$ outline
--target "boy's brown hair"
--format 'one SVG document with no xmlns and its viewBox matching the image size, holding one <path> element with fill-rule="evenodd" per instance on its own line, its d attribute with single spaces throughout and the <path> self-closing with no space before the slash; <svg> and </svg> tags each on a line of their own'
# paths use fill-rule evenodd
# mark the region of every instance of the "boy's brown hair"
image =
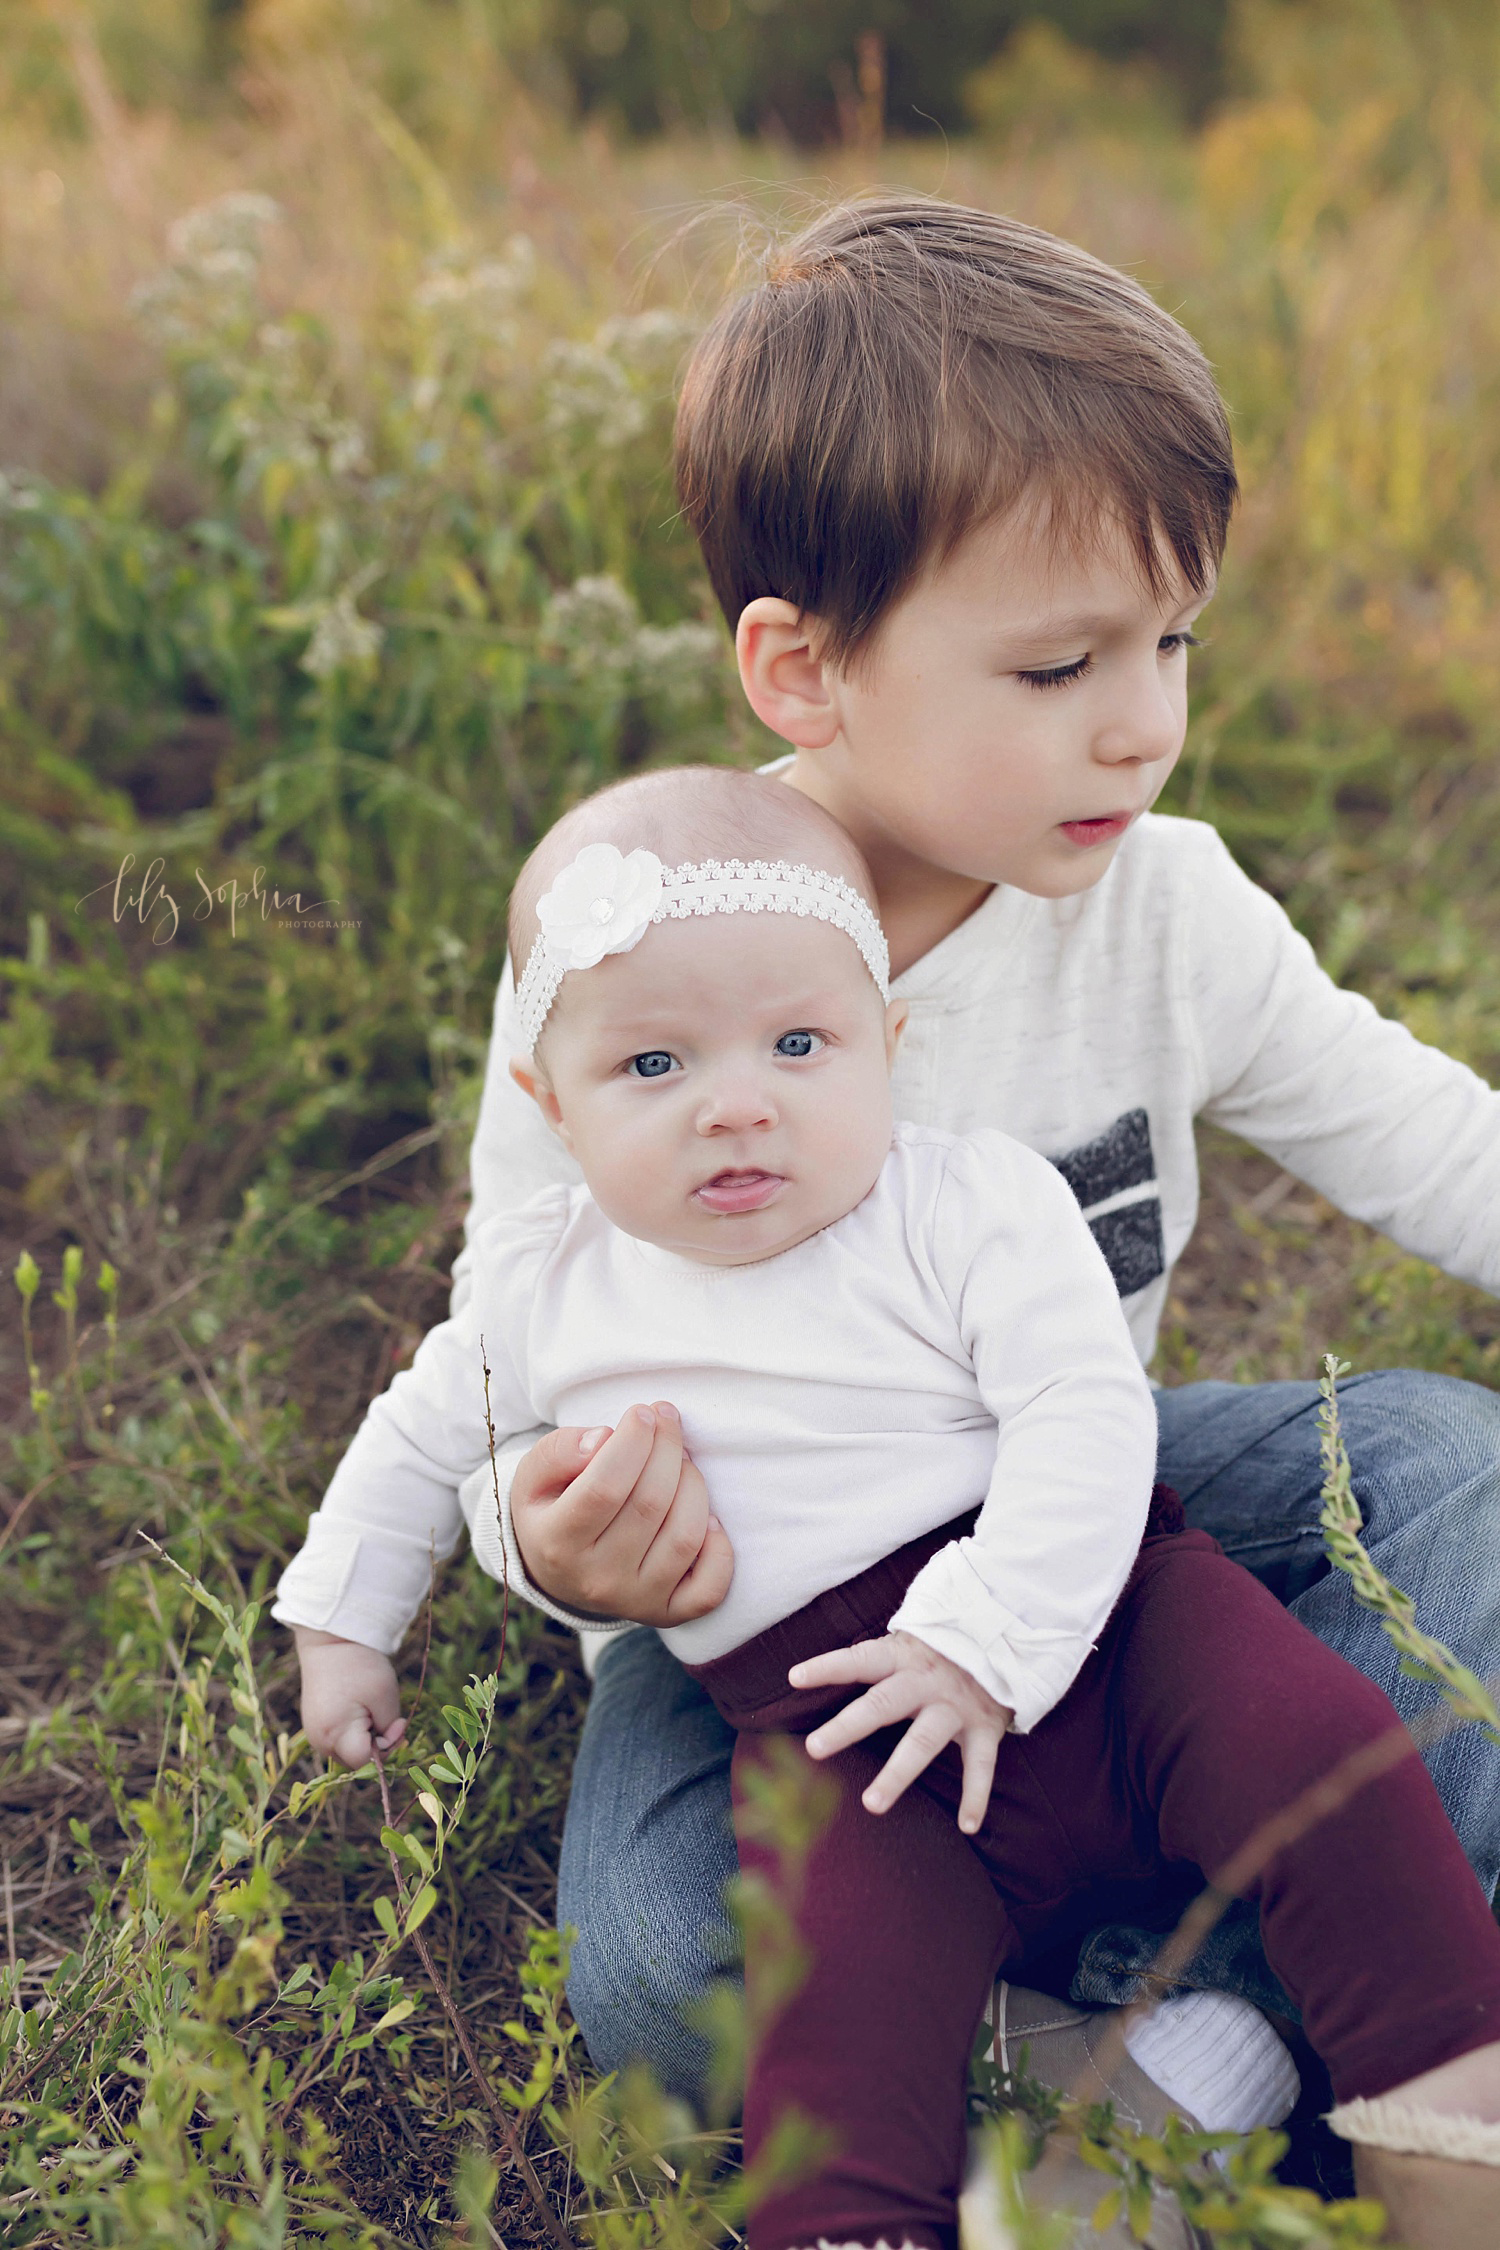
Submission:
<svg viewBox="0 0 1500 2250">
<path fill-rule="evenodd" d="M 1024 495 L 1045 499 L 1060 537 L 1086 544 L 1102 520 L 1123 527 L 1153 594 L 1164 592 L 1163 540 L 1195 593 L 1211 585 L 1238 490 L 1226 414 L 1204 355 L 1138 284 L 1071 244 L 1004 216 L 912 196 L 861 199 L 832 209 L 786 244 L 761 284 L 729 301 L 691 357 L 676 421 L 677 488 L 731 629 L 756 596 L 781 596 L 821 622 L 826 657 L 846 664 L 929 560 L 945 557 L 971 529 L 1004 515 Z"/>
</svg>

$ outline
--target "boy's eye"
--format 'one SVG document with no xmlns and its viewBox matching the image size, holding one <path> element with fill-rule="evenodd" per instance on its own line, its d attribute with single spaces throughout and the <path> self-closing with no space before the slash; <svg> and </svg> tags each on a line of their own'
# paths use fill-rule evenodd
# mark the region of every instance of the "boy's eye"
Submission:
<svg viewBox="0 0 1500 2250">
<path fill-rule="evenodd" d="M 1092 669 L 1093 659 L 1090 653 L 1069 664 L 1048 669 L 1019 670 L 1015 676 L 1027 686 L 1040 690 L 1063 686 L 1083 677 Z"/>
<path fill-rule="evenodd" d="M 670 1052 L 663 1050 L 648 1050 L 637 1054 L 630 1058 L 625 1067 L 628 1074 L 644 1079 L 657 1079 L 669 1074 L 680 1066 Z"/>
<path fill-rule="evenodd" d="M 799 1029 L 783 1034 L 774 1045 L 774 1054 L 789 1059 L 803 1059 L 814 1053 L 826 1042 L 821 1034 L 811 1030 Z"/>
<path fill-rule="evenodd" d="M 1170 655 L 1186 649 L 1203 645 L 1200 638 L 1187 629 L 1163 635 L 1158 644 L 1159 654 Z"/>
</svg>

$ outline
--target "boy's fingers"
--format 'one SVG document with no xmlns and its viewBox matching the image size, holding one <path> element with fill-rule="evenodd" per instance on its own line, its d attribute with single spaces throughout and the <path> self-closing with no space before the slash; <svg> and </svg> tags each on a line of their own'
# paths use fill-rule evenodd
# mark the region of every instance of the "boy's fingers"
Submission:
<svg viewBox="0 0 1500 2250">
<path fill-rule="evenodd" d="M 858 1682 L 873 1683 L 889 1676 L 898 1668 L 899 1656 L 888 1637 L 858 1643 L 821 1654 L 791 1667 L 788 1674 L 789 1685 L 797 1689 Z"/>
<path fill-rule="evenodd" d="M 548 1431 L 518 1463 L 512 1485 L 512 1505 L 542 1504 L 556 1499 L 572 1485 L 582 1468 L 609 1432 L 567 1426 Z"/>
<path fill-rule="evenodd" d="M 734 1570 L 733 1549 L 727 1534 L 715 1518 L 710 1518 L 704 1539 L 696 1557 L 668 1598 L 665 1622 L 674 1625 L 705 1614 L 718 1607 L 728 1592 Z"/>
<path fill-rule="evenodd" d="M 673 1496 L 638 1567 L 643 1588 L 666 1600 L 693 1564 L 703 1548 L 711 1512 L 706 1485 L 697 1467 L 679 1456 L 679 1473 Z"/>
<path fill-rule="evenodd" d="M 597 1542 L 601 1562 L 607 1558 L 611 1565 L 642 1570 L 652 1545 L 673 1507 L 682 1478 L 683 1463 L 681 1426 L 674 1412 L 651 1408 L 656 1423 L 652 1444 L 625 1503 Z"/>
<path fill-rule="evenodd" d="M 600 1444 L 549 1512 L 552 1519 L 547 1528 L 549 1544 L 564 1542 L 570 1551 L 596 1542 L 618 1517 L 651 1453 L 655 1437 L 655 1418 L 649 1409 L 630 1408 L 613 1432 Z"/>
<path fill-rule="evenodd" d="M 954 1714 L 940 1705 L 922 1708 L 873 1783 L 864 1791 L 861 1801 L 868 1811 L 878 1814 L 886 1812 L 954 1737 Z"/>
</svg>

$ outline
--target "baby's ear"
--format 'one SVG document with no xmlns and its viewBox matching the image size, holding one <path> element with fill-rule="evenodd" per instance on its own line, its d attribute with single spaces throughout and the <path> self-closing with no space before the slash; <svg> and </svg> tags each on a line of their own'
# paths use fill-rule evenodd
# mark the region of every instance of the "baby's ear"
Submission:
<svg viewBox="0 0 1500 2250">
<path fill-rule="evenodd" d="M 886 1042 L 888 1065 L 893 1065 L 899 1044 L 909 1019 L 910 1010 L 909 1003 L 904 1000 L 894 1000 L 888 1003 L 886 1011 Z"/>
<path fill-rule="evenodd" d="M 563 1118 L 559 1102 L 544 1072 L 531 1057 L 512 1057 L 509 1066 L 510 1075 L 519 1088 L 537 1104 L 549 1126 L 566 1148 L 572 1153 L 571 1137 Z"/>
</svg>

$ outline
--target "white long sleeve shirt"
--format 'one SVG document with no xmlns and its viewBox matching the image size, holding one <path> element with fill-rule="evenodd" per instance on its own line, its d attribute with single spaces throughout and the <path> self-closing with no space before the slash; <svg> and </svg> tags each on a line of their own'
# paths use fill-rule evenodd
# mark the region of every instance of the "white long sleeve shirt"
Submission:
<svg viewBox="0 0 1500 2250">
<path fill-rule="evenodd" d="M 1239 869 L 1216 832 L 1204 823 L 1150 814 L 1131 827 L 1106 875 L 1089 891 L 1054 901 L 998 886 L 968 919 L 892 983 L 911 1010 L 892 1079 L 897 1116 L 961 1133 L 995 1126 L 1051 1160 L 1076 1197 L 1113 1274 L 1141 1361 L 1150 1359 L 1172 1267 L 1192 1234 L 1199 1200 L 1193 1124 L 1198 1115 L 1244 1136 L 1343 1209 L 1455 1275 L 1500 1295 L 1500 1093 L 1327 977 L 1278 904 Z M 384 1512 L 345 1480 L 313 1518 L 308 1553 L 336 1540 L 338 1568 L 283 1595 L 272 1615 L 393 1648 L 427 1591 L 425 1554 L 417 1587 Z M 549 1184 L 577 1182 L 577 1170 L 506 1068 L 521 1042 L 509 972 L 498 989 L 490 1059 L 473 1147 L 468 1244 L 453 1268 L 455 1308 L 470 1288 L 475 1241 L 484 1224 Z M 530 1587 L 514 1540 L 495 1526 L 488 1466 L 460 1492 L 480 1566 L 595 1640 L 592 1624 Z M 502 1494 L 530 1435 L 518 1438 L 500 1460 Z"/>
<path fill-rule="evenodd" d="M 710 1614 L 662 1633 L 686 1662 L 717 1658 L 911 1540 L 979 1506 L 974 1533 L 942 1548 L 917 1575 L 895 1620 L 961 1664 L 1029 1730 L 1066 1692 L 1117 1598 L 1144 1528 L 1156 1454 L 1156 1412 L 1107 1265 L 1056 1169 L 993 1129 L 962 1137 L 902 1124 L 876 1186 L 853 1211 L 788 1252 L 742 1267 L 707 1266 L 632 1238 L 605 1220 L 585 1188 L 545 1187 L 516 1212 L 490 1219 L 475 1237 L 472 1291 L 371 1408 L 319 1511 L 337 1524 L 346 1501 L 396 1533 L 425 1584 L 428 1548 L 451 1548 L 462 1524 L 458 1488 L 488 1458 L 481 1338 L 497 1441 L 545 1424 L 612 1425 L 637 1400 L 669 1396 L 736 1555 L 728 1595 Z"/>
</svg>

